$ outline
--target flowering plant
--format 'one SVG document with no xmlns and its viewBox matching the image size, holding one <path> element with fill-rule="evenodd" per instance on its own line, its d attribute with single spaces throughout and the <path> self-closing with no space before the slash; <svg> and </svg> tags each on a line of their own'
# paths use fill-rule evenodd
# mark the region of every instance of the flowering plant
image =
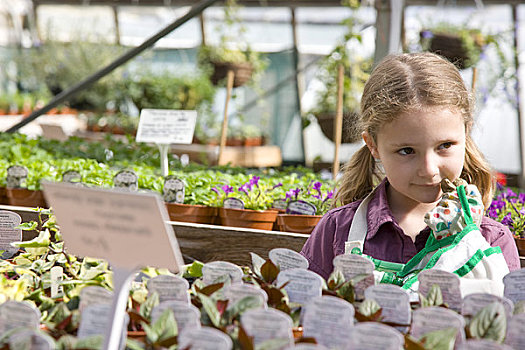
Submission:
<svg viewBox="0 0 525 350">
<path fill-rule="evenodd" d="M 496 220 L 509 227 L 515 238 L 525 238 L 525 193 L 516 193 L 510 188 L 505 188 L 498 184 L 498 190 L 495 197 L 487 211 L 488 216 Z"/>
<path fill-rule="evenodd" d="M 286 196 L 285 200 L 289 203 L 291 201 L 297 200 L 301 200 L 314 205 L 316 208 L 316 215 L 322 215 L 328 211 L 331 207 L 334 193 L 334 189 L 329 189 L 323 192 L 322 188 L 323 184 L 321 182 L 312 180 L 303 188 L 298 187 L 290 190 L 286 192 Z"/>
</svg>

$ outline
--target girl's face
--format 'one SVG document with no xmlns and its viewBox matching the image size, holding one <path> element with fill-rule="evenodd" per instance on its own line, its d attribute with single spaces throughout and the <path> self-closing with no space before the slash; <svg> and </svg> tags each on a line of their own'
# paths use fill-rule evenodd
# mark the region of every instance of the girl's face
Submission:
<svg viewBox="0 0 525 350">
<path fill-rule="evenodd" d="M 454 109 L 445 109 L 441 107 L 427 107 L 423 109 L 399 115 L 395 120 L 382 126 L 377 135 L 377 145 L 367 132 L 362 135 L 374 157 L 381 160 L 390 185 L 389 192 L 389 197 L 396 203 L 412 206 L 423 203 L 428 204 L 438 201 L 441 195 L 440 181 L 445 178 L 452 180 L 460 176 L 464 165 L 466 132 L 463 119 L 460 113 Z"/>
</svg>

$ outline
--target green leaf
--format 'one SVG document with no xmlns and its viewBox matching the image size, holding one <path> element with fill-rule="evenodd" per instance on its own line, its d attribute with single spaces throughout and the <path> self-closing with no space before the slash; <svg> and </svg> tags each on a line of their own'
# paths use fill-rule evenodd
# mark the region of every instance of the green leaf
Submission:
<svg viewBox="0 0 525 350">
<path fill-rule="evenodd" d="M 338 288 L 336 292 L 339 297 L 351 303 L 355 302 L 355 292 L 354 288 L 353 283 L 352 281 L 347 281 L 349 282 L 346 282 Z"/>
<path fill-rule="evenodd" d="M 167 308 L 155 322 L 152 327 L 158 335 L 156 343 L 162 342 L 177 336 L 178 334 L 178 329 L 176 321 L 172 310 Z"/>
<path fill-rule="evenodd" d="M 231 320 L 232 319 L 244 313 L 247 310 L 255 308 L 259 308 L 264 306 L 264 302 L 259 297 L 253 296 L 246 296 L 241 299 L 234 304 L 228 311 Z"/>
<path fill-rule="evenodd" d="M 337 287 L 344 283 L 345 282 L 345 278 L 342 272 L 338 270 L 336 270 L 330 275 L 327 284 L 327 288 L 332 291 L 335 291 Z"/>
<path fill-rule="evenodd" d="M 441 289 L 439 285 L 435 284 L 433 284 L 429 290 L 426 297 L 425 297 L 420 294 L 420 301 L 421 307 L 423 307 L 438 306 L 443 305 L 443 299 Z"/>
<path fill-rule="evenodd" d="M 279 274 L 280 270 L 270 259 L 267 259 L 265 263 L 261 266 L 261 276 L 265 282 L 269 283 L 273 283 L 276 279 L 278 274 Z"/>
<path fill-rule="evenodd" d="M 158 305 L 159 303 L 159 296 L 157 292 L 151 292 L 153 293 L 149 294 L 145 301 L 141 304 L 139 314 L 144 318 L 148 320 L 152 319 L 151 318 L 151 313 L 154 307 Z"/>
<path fill-rule="evenodd" d="M 10 243 L 14 246 L 21 248 L 47 248 L 50 244 L 50 234 L 48 230 L 44 230 L 46 231 L 40 231 L 39 235 L 33 239 L 29 241 L 24 241 Z"/>
<path fill-rule="evenodd" d="M 288 345 L 290 345 L 292 341 L 289 339 L 277 338 L 279 339 L 273 339 L 267 340 L 255 346 L 255 350 L 277 350 L 282 349 Z"/>
<path fill-rule="evenodd" d="M 203 263 L 198 261 L 194 261 L 188 268 L 187 270 L 186 270 L 190 277 L 193 277 L 198 278 L 202 277 L 202 268 L 204 264 Z"/>
<path fill-rule="evenodd" d="M 126 341 L 126 348 L 130 350 L 144 350 L 143 343 L 133 339 L 129 338 L 127 338 Z"/>
<path fill-rule="evenodd" d="M 514 305 L 514 309 L 513 314 L 516 315 L 520 314 L 525 313 L 525 300 L 520 300 Z"/>
<path fill-rule="evenodd" d="M 257 254 L 252 252 L 250 252 L 252 265 L 252 268 L 255 275 L 262 277 L 261 274 L 261 268 L 262 266 L 265 262 L 265 260 Z"/>
<path fill-rule="evenodd" d="M 95 350 L 103 348 L 104 338 L 102 335 L 94 335 L 96 336 L 91 336 L 86 338 L 78 339 L 77 343 L 75 345 L 74 349 L 91 349 Z"/>
<path fill-rule="evenodd" d="M 218 328 L 220 327 L 220 323 L 221 317 L 218 309 L 215 304 L 211 298 L 201 293 L 198 293 L 198 295 L 202 304 L 204 310 L 210 319 L 210 320 L 215 327 Z"/>
<path fill-rule="evenodd" d="M 454 350 L 455 340 L 457 335 L 458 329 L 450 327 L 445 329 L 429 332 L 423 335 L 420 340 L 424 345 L 425 349 L 432 350 Z"/>
<path fill-rule="evenodd" d="M 38 226 L 38 224 L 36 221 L 32 221 L 30 222 L 26 222 L 22 223 L 16 227 L 14 228 L 18 229 L 25 230 L 29 231 L 36 230 Z"/>
<path fill-rule="evenodd" d="M 494 302 L 481 309 L 472 319 L 468 327 L 470 335 L 475 338 L 479 338 L 490 339 L 500 343 L 504 340 L 506 332 L 507 322 L 505 310 L 504 306 L 499 302 Z"/>
<path fill-rule="evenodd" d="M 359 305 L 358 312 L 364 316 L 370 317 L 371 316 L 381 309 L 380 305 L 374 300 L 372 299 L 366 299 Z"/>
<path fill-rule="evenodd" d="M 406 334 L 404 335 L 405 341 L 405 350 L 425 350 L 425 348 L 423 344 L 412 337 L 412 336 Z"/>
</svg>

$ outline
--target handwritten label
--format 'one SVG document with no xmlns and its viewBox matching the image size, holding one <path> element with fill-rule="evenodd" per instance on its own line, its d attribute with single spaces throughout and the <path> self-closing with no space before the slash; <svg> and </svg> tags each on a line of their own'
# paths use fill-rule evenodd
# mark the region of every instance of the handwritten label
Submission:
<svg viewBox="0 0 525 350">
<path fill-rule="evenodd" d="M 465 339 L 464 326 L 465 328 L 465 322 L 463 317 L 452 310 L 440 307 L 428 307 L 424 308 L 418 309 L 413 312 L 413 321 L 411 331 L 411 335 L 417 339 L 418 339 L 428 332 L 454 327 L 459 331 L 456 339 L 456 344 L 461 344 Z"/>
<path fill-rule="evenodd" d="M 420 272 L 418 276 L 419 284 L 419 293 L 420 293 L 426 296 L 432 285 L 437 284 L 441 290 L 443 298 L 443 302 L 447 304 L 452 309 L 458 312 L 461 312 L 462 302 L 459 277 L 452 273 L 435 269 L 428 269 Z"/>
<path fill-rule="evenodd" d="M 195 306 L 191 305 L 186 302 L 173 300 L 160 302 L 160 303 L 152 309 L 151 318 L 153 324 L 161 316 L 164 311 L 168 309 L 173 311 L 174 316 L 176 321 L 179 332 L 187 328 L 189 329 L 200 328 L 201 326 L 200 319 L 201 315 L 199 310 Z"/>
<path fill-rule="evenodd" d="M 273 204 L 272 202 L 272 207 L 276 209 L 282 210 L 286 210 L 287 206 L 288 205 L 286 200 L 284 199 L 276 199 L 278 200 L 274 200 Z"/>
<path fill-rule="evenodd" d="M 15 328 L 22 328 L 39 329 L 41 313 L 36 307 L 26 302 L 14 301 L 8 300 L 0 305 L 0 334 L 3 334 L 8 331 Z"/>
<path fill-rule="evenodd" d="M 279 267 L 281 271 L 287 270 L 293 268 L 298 268 L 307 269 L 309 265 L 308 260 L 303 256 L 297 252 L 287 248 L 273 248 L 269 253 L 269 257 L 272 262 Z"/>
<path fill-rule="evenodd" d="M 365 290 L 365 299 L 373 299 L 379 304 L 382 309 L 382 313 L 383 321 L 395 323 L 401 325 L 409 325 L 411 320 L 411 311 L 409 297 L 409 293 L 398 286 L 387 284 L 381 284 L 377 285 L 371 286 Z"/>
<path fill-rule="evenodd" d="M 522 287 L 525 285 L 525 269 L 521 269 L 519 270 L 513 271 L 508 274 L 503 278 L 504 286 L 504 296 L 509 299 L 515 304 L 520 301 L 525 300 L 525 288 Z"/>
<path fill-rule="evenodd" d="M 286 210 L 286 214 L 307 215 L 315 215 L 317 211 L 317 209 L 315 205 L 299 200 L 295 200 L 297 201 L 290 201 L 287 206 Z"/>
<path fill-rule="evenodd" d="M 141 109 L 140 118 L 136 138 L 136 142 L 146 142 L 168 144 L 191 144 L 192 142 L 198 112 L 190 110 L 145 109 Z"/>
<path fill-rule="evenodd" d="M 98 286 L 86 286 L 80 291 L 79 300 L 80 298 L 79 306 L 79 310 L 82 311 L 86 307 L 90 305 L 108 304 L 109 306 L 112 302 L 114 293 L 102 287 Z"/>
<path fill-rule="evenodd" d="M 190 300 L 189 293 L 188 294 L 189 285 L 188 281 L 181 277 L 174 275 L 160 275 L 152 278 L 147 282 L 147 288 L 149 292 L 157 292 L 159 296 L 159 301 L 162 302 L 170 300 L 175 300 L 183 302 L 189 304 Z"/>
<path fill-rule="evenodd" d="M 104 336 L 106 333 L 108 328 L 108 324 L 111 318 L 111 305 L 107 304 L 93 304 L 85 307 L 81 313 L 81 317 L 77 335 L 78 339 L 86 338 L 91 336 L 100 335 Z M 120 343 L 122 349 L 125 345 L 126 327 L 122 327 L 122 335 Z M 126 314 L 124 324 L 127 325 L 130 317 Z"/>
<path fill-rule="evenodd" d="M 234 347 L 230 337 L 224 333 L 216 329 L 209 327 L 203 327 L 198 329 L 188 329 L 180 333 L 178 343 L 180 349 L 187 349 L 212 350 L 230 350 Z"/>
<path fill-rule="evenodd" d="M 372 261 L 362 256 L 355 254 L 343 254 L 337 256 L 333 259 L 334 271 L 338 271 L 342 273 L 346 281 L 349 281 L 357 277 L 364 277 L 355 284 L 355 293 L 356 299 L 360 300 L 364 298 L 364 291 L 369 287 L 375 284 L 375 281 L 373 273 L 375 266 Z"/>
<path fill-rule="evenodd" d="M 165 178 L 163 189 L 163 197 L 165 202 L 172 203 L 183 204 L 185 195 L 185 185 L 183 181 L 171 175 Z"/>
<path fill-rule="evenodd" d="M 263 306 L 266 307 L 268 296 L 266 292 L 262 289 L 253 285 L 245 284 L 234 284 L 224 288 L 223 294 L 225 299 L 229 300 L 228 308 L 232 308 L 236 303 L 245 297 L 250 296 L 258 298 Z"/>
<path fill-rule="evenodd" d="M 285 313 L 276 309 L 252 309 L 243 313 L 240 318 L 241 324 L 248 335 L 254 337 L 254 345 L 256 346 L 265 341 L 273 339 L 281 339 L 288 340 L 293 345 L 293 336 L 292 331 L 293 323 L 291 318 Z"/>
<path fill-rule="evenodd" d="M 53 183 L 44 181 L 42 184 L 46 198 L 52 206 L 63 235 L 66 246 L 71 254 L 101 258 L 109 261 L 116 266 L 125 267 L 132 270 L 138 267 L 149 266 L 161 268 L 168 267 L 176 274 L 184 262 L 172 227 L 166 223 L 169 217 L 164 203 L 158 194 L 124 192 L 107 189 L 82 187 L 64 183 Z"/>
<path fill-rule="evenodd" d="M 507 328 L 507 332 L 506 337 L 504 343 L 510 346 L 515 349 L 525 349 L 525 314 L 519 314 L 513 316 L 508 323 Z"/>
<path fill-rule="evenodd" d="M 323 280 L 317 273 L 307 270 L 299 268 L 293 268 L 279 272 L 277 279 L 277 285 L 281 286 L 287 282 L 289 282 L 284 288 L 288 294 L 290 302 L 302 304 L 305 304 L 315 297 L 321 296 Z"/>
<path fill-rule="evenodd" d="M 63 279 L 63 268 L 60 266 L 55 266 L 50 269 L 51 291 L 51 298 L 55 298 L 60 294 L 63 292 L 63 287 L 62 289 L 61 283 Z"/>
<path fill-rule="evenodd" d="M 500 344 L 494 341 L 487 339 L 469 339 L 456 349 L 460 350 L 512 350 L 515 348 L 502 344 Z"/>
<path fill-rule="evenodd" d="M 215 262 L 205 263 L 202 269 L 203 279 L 204 284 L 207 285 L 212 284 L 219 278 L 226 275 L 230 277 L 232 283 L 238 283 L 242 282 L 242 278 L 243 274 L 242 269 L 238 266 L 232 263 L 224 261 L 213 261 Z"/>
<path fill-rule="evenodd" d="M 404 340 L 403 335 L 397 330 L 392 327 L 383 324 L 372 322 L 365 322 L 357 324 L 351 328 L 349 335 L 350 340 L 346 348 L 350 350 L 364 349 L 373 350 L 398 350 L 403 348 Z"/>
<path fill-rule="evenodd" d="M 486 306 L 494 302 L 500 302 L 504 307 L 508 318 L 510 318 L 512 315 L 514 307 L 513 303 L 509 299 L 486 293 L 474 293 L 466 296 L 463 301 L 462 310 L 462 315 L 465 316 L 471 317 L 475 315 L 482 309 Z"/>
<path fill-rule="evenodd" d="M 340 298 L 329 296 L 322 296 L 311 300 L 303 307 L 303 319 L 302 323 L 304 331 L 303 336 L 315 338 L 318 344 L 321 344 L 329 348 L 343 349 L 349 341 L 348 335 L 354 323 L 354 317 L 355 311 L 353 305 Z"/>
<path fill-rule="evenodd" d="M 65 172 L 64 172 L 62 176 L 62 180 L 63 182 L 74 183 L 78 183 L 82 182 L 82 178 L 81 174 L 77 171 L 73 170 L 69 170 Z"/>
<path fill-rule="evenodd" d="M 224 208 L 233 209 L 244 209 L 244 204 L 242 200 L 236 198 L 231 197 L 224 199 L 223 206 Z"/>
<path fill-rule="evenodd" d="M 138 177 L 133 171 L 127 170 L 122 170 L 115 175 L 113 180 L 115 188 L 128 190 L 129 191 L 137 191 L 138 189 Z"/>
<path fill-rule="evenodd" d="M 15 242 L 22 241 L 22 229 L 14 229 L 20 224 L 22 220 L 20 215 L 14 212 L 4 210 L 0 210 L 0 250 L 4 250 L 3 254 L 0 257 L 2 259 L 7 259 L 12 257 L 18 252 L 19 248 L 11 245 L 11 243 Z"/>
<path fill-rule="evenodd" d="M 28 175 L 28 171 L 26 167 L 17 165 L 12 165 L 14 166 L 10 166 L 7 170 L 6 183 L 6 187 L 9 188 L 19 188 L 24 186 L 25 185 L 25 181 Z"/>
<path fill-rule="evenodd" d="M 9 337 L 9 348 L 12 350 L 20 350 L 24 349 L 39 350 L 52 350 L 54 347 L 54 343 L 53 339 L 49 336 L 42 333 L 38 333 L 33 330 L 22 330 Z"/>
</svg>

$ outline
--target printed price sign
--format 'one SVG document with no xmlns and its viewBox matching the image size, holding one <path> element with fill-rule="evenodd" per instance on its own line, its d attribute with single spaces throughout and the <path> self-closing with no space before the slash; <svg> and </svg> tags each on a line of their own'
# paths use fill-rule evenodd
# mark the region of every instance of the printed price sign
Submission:
<svg viewBox="0 0 525 350">
<path fill-rule="evenodd" d="M 185 195 L 185 185 L 183 181 L 179 179 L 172 175 L 171 175 L 167 177 L 166 176 L 163 188 L 163 195 L 164 201 L 168 203 L 172 203 L 183 204 Z"/>
<path fill-rule="evenodd" d="M 147 288 L 150 293 L 154 292 L 158 293 L 160 302 L 171 300 L 175 300 L 184 302 L 189 305 L 190 300 L 189 293 L 188 295 L 189 284 L 187 280 L 181 277 L 174 275 L 160 275 L 152 278 L 147 282 Z"/>
<path fill-rule="evenodd" d="M 280 271 L 282 271 L 293 268 L 298 268 L 307 269 L 309 265 L 308 260 L 303 256 L 297 252 L 290 249 L 284 248 L 273 248 L 269 253 L 269 257 L 272 262 L 280 268 Z"/>
<path fill-rule="evenodd" d="M 223 207 L 229 209 L 244 209 L 244 204 L 242 200 L 236 198 L 230 197 L 223 200 Z"/>
<path fill-rule="evenodd" d="M 138 189 L 138 177 L 133 171 L 127 170 L 122 170 L 115 175 L 113 180 L 114 182 L 114 186 L 115 188 L 124 189 L 131 191 L 137 191 Z"/>
<path fill-rule="evenodd" d="M 24 166 L 14 165 L 10 166 L 7 170 L 6 183 L 6 187 L 9 188 L 18 188 L 23 187 L 25 181 L 28 175 L 28 170 Z"/>
<path fill-rule="evenodd" d="M 16 254 L 19 249 L 18 247 L 13 247 L 10 243 L 22 241 L 22 230 L 14 228 L 21 224 L 21 219 L 20 215 L 14 212 L 4 210 L 0 210 L 0 250 L 4 251 L 0 258 L 2 259 L 6 259 L 10 258 Z"/>
<path fill-rule="evenodd" d="M 290 201 L 286 209 L 286 214 L 307 215 L 315 215 L 317 211 L 317 209 L 315 205 L 299 200 L 295 200 L 297 201 Z"/>
<path fill-rule="evenodd" d="M 142 109 L 138 126 L 136 138 L 136 142 L 148 142 L 160 144 L 191 144 L 192 142 L 197 116 L 197 111 L 181 110 L 151 109 Z"/>
<path fill-rule="evenodd" d="M 304 304 L 308 302 L 313 298 L 321 296 L 323 280 L 317 273 L 307 270 L 299 268 L 293 268 L 279 272 L 277 279 L 277 285 L 281 287 L 284 283 L 289 282 L 284 288 L 288 294 L 290 302 Z"/>
</svg>

